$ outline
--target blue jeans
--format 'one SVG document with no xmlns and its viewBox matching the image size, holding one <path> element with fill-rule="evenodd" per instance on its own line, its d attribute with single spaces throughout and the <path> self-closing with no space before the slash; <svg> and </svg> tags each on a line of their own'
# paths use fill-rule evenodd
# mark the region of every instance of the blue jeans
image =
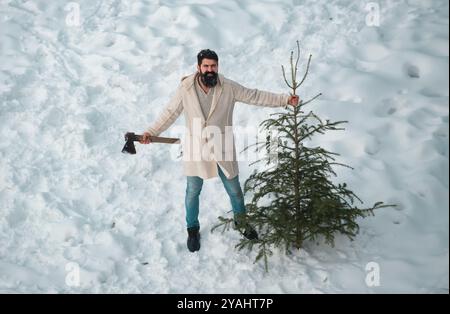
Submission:
<svg viewBox="0 0 450 314">
<path fill-rule="evenodd" d="M 203 179 L 197 176 L 187 176 L 187 184 L 185 201 L 186 213 L 186 218 L 187 228 L 196 227 L 200 226 L 198 218 L 199 214 L 199 197 L 203 184 Z M 239 177 L 238 175 L 231 179 L 227 179 L 226 177 L 218 165 L 217 164 L 219 176 L 223 183 L 225 189 L 230 198 L 232 208 L 234 215 L 238 214 L 242 214 L 246 212 L 243 193 L 239 181 Z"/>
</svg>

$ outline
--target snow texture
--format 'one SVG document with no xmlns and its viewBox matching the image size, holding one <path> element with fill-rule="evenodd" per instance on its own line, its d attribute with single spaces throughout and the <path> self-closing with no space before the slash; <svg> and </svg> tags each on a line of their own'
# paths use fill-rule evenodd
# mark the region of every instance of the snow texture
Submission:
<svg viewBox="0 0 450 314">
<path fill-rule="evenodd" d="M 109 0 L 50 1 L 40 0 L 0 0 L 0 292 L 13 293 L 353 293 L 449 293 L 449 43 L 448 2 L 435 0 L 398 1 L 250 0 L 151 0 L 131 1 Z M 184 211 L 185 179 L 177 145 L 137 145 L 137 156 L 120 154 L 125 131 L 142 132 L 154 121 L 174 91 L 181 77 L 195 71 L 197 51 L 208 47 L 219 53 L 221 73 L 245 86 L 276 92 L 289 92 L 282 78 L 280 64 L 288 65 L 289 52 L 296 48 L 295 40 L 300 40 L 303 71 L 309 52 L 313 55 L 310 74 L 298 94 L 304 100 L 322 91 L 323 95 L 308 107 L 324 119 L 349 121 L 345 131 L 330 132 L 314 139 L 314 143 L 342 155 L 338 159 L 355 169 L 337 168 L 339 182 L 345 182 L 369 205 L 379 200 L 399 205 L 377 211 L 376 216 L 360 221 L 361 230 L 354 242 L 338 235 L 335 247 L 312 243 L 288 256 L 276 249 L 267 274 L 262 263 L 253 264 L 256 252 L 235 251 L 240 236 L 234 231 L 209 233 L 219 215 L 230 215 L 230 203 L 219 177 L 205 181 L 201 197 L 202 249 L 194 255 L 187 250 Z M 255 127 L 277 109 L 236 104 L 234 122 L 242 136 L 251 139 L 256 135 Z M 241 186 L 252 170 L 245 160 L 239 162 Z M 181 136 L 182 117 L 162 136 Z M 371 285 L 372 262 L 379 266 L 379 284 Z M 379 21 L 372 17 L 379 11 Z"/>
</svg>

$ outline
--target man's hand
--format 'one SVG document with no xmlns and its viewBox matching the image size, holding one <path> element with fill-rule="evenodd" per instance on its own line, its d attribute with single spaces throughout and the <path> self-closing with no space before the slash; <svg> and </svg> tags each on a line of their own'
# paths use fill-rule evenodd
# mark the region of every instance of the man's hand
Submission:
<svg viewBox="0 0 450 314">
<path fill-rule="evenodd" d="M 298 105 L 299 101 L 299 96 L 295 95 L 291 95 L 289 98 L 288 103 L 290 105 L 294 106 L 294 107 Z"/>
<path fill-rule="evenodd" d="M 150 133 L 146 132 L 144 132 L 142 136 L 142 138 L 139 142 L 142 144 L 147 144 L 151 143 L 150 135 L 151 137 Z"/>
</svg>

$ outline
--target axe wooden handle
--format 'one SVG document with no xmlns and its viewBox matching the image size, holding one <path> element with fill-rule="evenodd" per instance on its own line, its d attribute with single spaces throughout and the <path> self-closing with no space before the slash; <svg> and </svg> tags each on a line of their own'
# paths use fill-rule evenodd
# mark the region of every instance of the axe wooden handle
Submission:
<svg viewBox="0 0 450 314">
<path fill-rule="evenodd" d="M 156 143 L 162 143 L 175 144 L 179 144 L 181 139 L 177 138 L 162 137 L 156 136 L 150 136 L 150 138 L 151 142 Z M 143 136 L 138 134 L 128 133 L 127 135 L 134 141 L 139 141 L 141 140 Z"/>
<path fill-rule="evenodd" d="M 178 144 L 180 143 L 180 139 L 178 138 L 160 137 L 158 136 L 150 136 L 150 138 L 151 142 L 156 143 L 165 143 L 174 144 Z"/>
</svg>

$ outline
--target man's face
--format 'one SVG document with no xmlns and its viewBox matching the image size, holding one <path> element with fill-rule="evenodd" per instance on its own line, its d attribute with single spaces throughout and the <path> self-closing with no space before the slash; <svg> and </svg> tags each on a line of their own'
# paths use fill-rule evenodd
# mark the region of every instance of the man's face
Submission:
<svg viewBox="0 0 450 314">
<path fill-rule="evenodd" d="M 216 60 L 210 59 L 203 59 L 201 64 L 199 65 L 198 66 L 198 70 L 200 74 L 200 78 L 203 84 L 208 87 L 214 87 L 217 83 L 218 79 L 218 75 L 217 73 L 218 69 L 218 65 Z"/>
<path fill-rule="evenodd" d="M 217 73 L 218 71 L 218 65 L 216 60 L 210 59 L 203 59 L 201 65 L 198 65 L 198 71 L 202 74 L 204 74 L 208 72 L 212 72 Z"/>
</svg>

